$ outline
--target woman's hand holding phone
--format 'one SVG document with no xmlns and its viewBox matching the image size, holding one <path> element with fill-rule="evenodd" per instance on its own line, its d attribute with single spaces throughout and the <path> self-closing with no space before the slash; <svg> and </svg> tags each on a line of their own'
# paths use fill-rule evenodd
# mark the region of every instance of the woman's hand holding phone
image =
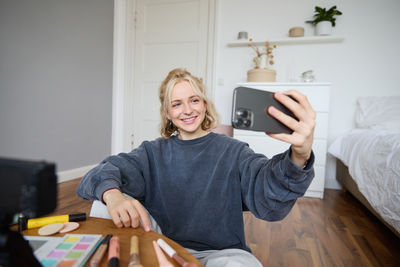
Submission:
<svg viewBox="0 0 400 267">
<path fill-rule="evenodd" d="M 271 106 L 268 109 L 268 113 L 275 118 L 294 131 L 290 134 L 282 133 L 266 133 L 270 136 L 274 138 L 291 144 L 291 158 L 296 165 L 303 168 L 307 162 L 311 153 L 316 122 L 316 113 L 309 102 L 306 96 L 295 90 L 290 90 L 283 93 L 278 92 L 274 94 L 275 99 L 277 100 L 289 109 L 297 118 L 297 120 L 287 115 L 275 108 Z"/>
</svg>

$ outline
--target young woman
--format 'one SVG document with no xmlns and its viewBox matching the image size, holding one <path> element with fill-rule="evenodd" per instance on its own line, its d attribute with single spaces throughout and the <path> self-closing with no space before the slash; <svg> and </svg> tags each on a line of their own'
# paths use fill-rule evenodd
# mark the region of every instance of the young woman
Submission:
<svg viewBox="0 0 400 267">
<path fill-rule="evenodd" d="M 252 151 L 247 144 L 229 137 L 208 131 L 219 121 L 214 105 L 207 97 L 203 83 L 184 69 L 173 69 L 161 84 L 159 94 L 161 105 L 161 138 L 151 141 L 145 141 L 137 148 L 130 152 L 108 157 L 82 179 L 77 191 L 80 197 L 91 200 L 98 199 L 104 201 L 116 227 L 139 227 L 140 221 L 146 231 L 150 231 L 151 225 L 150 221 L 154 219 L 161 229 L 162 233 L 185 247 L 206 266 L 230 266 L 232 262 L 243 264 L 233 266 L 262 266 L 251 253 L 245 242 L 242 208 L 246 206 L 256 217 L 270 221 L 281 220 L 287 215 L 298 197 L 302 196 L 308 187 L 314 175 L 313 167 L 314 157 L 311 149 L 315 124 L 315 113 L 305 96 L 296 91 L 275 94 L 276 99 L 290 109 L 300 121 L 295 120 L 272 107 L 267 110 L 270 114 L 293 130 L 292 134 L 268 134 L 272 137 L 290 143 L 290 149 L 269 159 L 265 156 Z M 293 97 L 295 101 L 286 95 Z"/>
</svg>

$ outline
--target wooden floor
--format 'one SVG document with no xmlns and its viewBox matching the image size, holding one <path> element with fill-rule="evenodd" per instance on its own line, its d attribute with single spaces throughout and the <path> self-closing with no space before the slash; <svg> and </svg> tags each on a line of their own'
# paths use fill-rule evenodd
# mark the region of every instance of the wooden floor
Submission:
<svg viewBox="0 0 400 267">
<path fill-rule="evenodd" d="M 348 193 L 327 189 L 325 193 L 324 199 L 304 198 L 299 199 L 288 216 L 284 220 L 277 222 L 267 222 L 257 219 L 250 213 L 245 212 L 245 227 L 247 242 L 254 254 L 267 267 L 280 266 L 358 266 L 400 266 L 400 239 L 389 230 L 353 197 Z M 56 214 L 64 214 L 67 207 L 73 209 L 77 212 L 85 212 L 89 214 L 91 202 L 83 200 L 77 197 L 75 191 L 80 179 L 77 179 L 59 184 L 59 203 Z"/>
</svg>

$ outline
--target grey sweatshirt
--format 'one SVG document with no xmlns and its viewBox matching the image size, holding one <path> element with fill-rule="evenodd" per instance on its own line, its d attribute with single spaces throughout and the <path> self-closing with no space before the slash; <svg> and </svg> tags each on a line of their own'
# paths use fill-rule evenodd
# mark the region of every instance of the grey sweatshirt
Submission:
<svg viewBox="0 0 400 267">
<path fill-rule="evenodd" d="M 305 168 L 301 169 L 290 160 L 290 150 L 275 156 L 271 159 L 250 149 L 247 144 L 224 135 L 210 133 L 205 136 L 192 140 L 180 140 L 177 136 L 166 139 L 159 139 L 149 142 L 144 142 L 136 149 L 130 152 L 108 157 L 83 178 L 77 190 L 79 197 L 91 200 L 102 200 L 103 193 L 108 189 L 116 188 L 140 201 L 144 205 L 160 226 L 165 235 L 187 248 L 199 250 L 234 248 L 249 250 L 245 241 L 242 207 L 247 207 L 256 217 L 270 221 L 281 220 L 289 213 L 297 198 L 303 195 L 311 182 L 314 175 L 313 165 L 314 159 L 313 153 Z"/>
</svg>

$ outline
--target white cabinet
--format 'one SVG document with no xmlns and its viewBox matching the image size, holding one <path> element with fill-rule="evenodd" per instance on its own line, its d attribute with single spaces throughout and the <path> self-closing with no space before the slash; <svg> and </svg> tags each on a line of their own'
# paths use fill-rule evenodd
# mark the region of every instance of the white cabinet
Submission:
<svg viewBox="0 0 400 267">
<path fill-rule="evenodd" d="M 330 83 L 279 83 L 275 82 L 271 83 L 252 83 L 239 83 L 238 86 L 242 86 L 252 88 L 274 92 L 294 89 L 306 95 L 317 114 L 314 136 L 313 151 L 315 155 L 315 161 L 314 165 L 315 175 L 313 181 L 304 196 L 312 197 L 323 198 L 327 149 L 328 123 L 329 114 L 330 92 Z M 234 138 L 238 139 L 247 143 L 255 152 L 264 154 L 269 158 L 276 154 L 283 152 L 289 148 L 289 144 L 279 141 L 268 136 L 262 132 L 258 132 L 234 129 Z"/>
</svg>

